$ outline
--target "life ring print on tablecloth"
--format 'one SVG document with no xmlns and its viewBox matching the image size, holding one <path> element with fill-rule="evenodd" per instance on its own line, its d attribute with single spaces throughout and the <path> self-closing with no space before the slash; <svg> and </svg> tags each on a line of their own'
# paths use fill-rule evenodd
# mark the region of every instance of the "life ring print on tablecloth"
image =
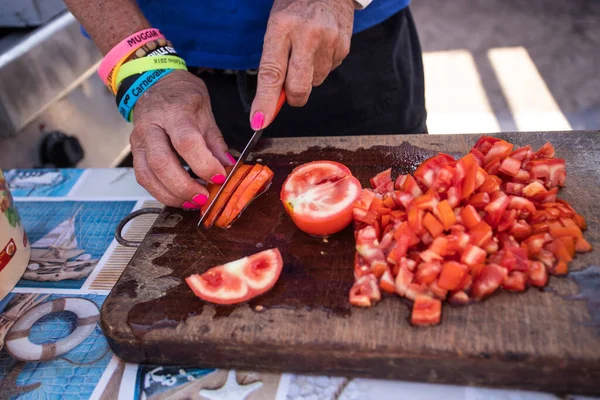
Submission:
<svg viewBox="0 0 600 400">
<path fill-rule="evenodd" d="M 15 359 L 23 361 L 46 361 L 56 358 L 78 346 L 93 332 L 100 318 L 100 313 L 97 305 L 92 301 L 82 298 L 58 298 L 51 301 L 39 304 L 21 316 L 15 323 L 5 337 L 5 347 L 8 353 Z M 29 338 L 32 326 L 40 319 L 49 314 L 63 310 L 72 312 L 77 316 L 76 327 L 69 335 L 53 343 L 33 344 Z"/>
</svg>

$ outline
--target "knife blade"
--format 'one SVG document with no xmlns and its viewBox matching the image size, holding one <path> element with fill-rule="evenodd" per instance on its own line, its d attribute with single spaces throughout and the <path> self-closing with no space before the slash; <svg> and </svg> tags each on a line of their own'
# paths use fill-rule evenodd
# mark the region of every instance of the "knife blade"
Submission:
<svg viewBox="0 0 600 400">
<path fill-rule="evenodd" d="M 250 153 L 252 152 L 262 135 L 264 129 L 261 129 L 254 132 L 252 136 L 242 152 L 240 156 L 228 175 L 224 183 L 222 184 L 206 210 L 202 215 L 197 225 L 197 229 L 203 227 L 207 229 L 211 228 L 212 225 L 204 227 L 203 223 L 214 207 L 219 197 L 221 196 L 224 189 L 234 174 L 244 163 Z M 286 100 L 285 90 L 283 88 L 278 99 L 277 106 L 275 112 L 274 118 L 276 117 Z M 229 200 L 225 199 L 225 203 Z M 233 192 L 228 195 L 231 196 Z"/>
</svg>

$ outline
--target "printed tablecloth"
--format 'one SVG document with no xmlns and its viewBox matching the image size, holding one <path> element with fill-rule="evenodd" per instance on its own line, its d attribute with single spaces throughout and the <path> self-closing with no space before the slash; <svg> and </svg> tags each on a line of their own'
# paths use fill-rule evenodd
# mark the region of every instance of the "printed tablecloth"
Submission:
<svg viewBox="0 0 600 400">
<path fill-rule="evenodd" d="M 125 363 L 113 355 L 97 322 L 100 307 L 136 249 L 120 246 L 114 239 L 114 231 L 120 220 L 136 208 L 161 206 L 136 182 L 132 169 L 81 169 L 47 170 L 11 170 L 6 176 L 27 233 L 32 244 L 32 258 L 25 274 L 14 290 L 0 304 L 0 399 L 204 399 L 208 400 L 257 399 L 305 400 L 354 399 L 444 399 L 448 400 L 503 399 L 559 399 L 554 395 L 542 393 L 339 377 L 322 377 L 242 371 L 171 367 Z M 9 352 L 10 343 L 17 335 L 9 333 L 23 315 L 32 310 L 38 319 L 28 333 L 28 345 Z M 125 236 L 131 240 L 141 240 L 157 217 L 149 215 L 137 218 L 126 227 Z"/>
</svg>

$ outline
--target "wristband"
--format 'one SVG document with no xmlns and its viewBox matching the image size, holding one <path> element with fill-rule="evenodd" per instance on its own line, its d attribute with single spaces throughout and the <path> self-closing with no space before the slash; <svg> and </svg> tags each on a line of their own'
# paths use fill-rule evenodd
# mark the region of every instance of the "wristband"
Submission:
<svg viewBox="0 0 600 400">
<path fill-rule="evenodd" d="M 119 86 L 119 82 L 117 79 L 117 75 L 122 65 L 136 59 L 141 58 L 137 56 L 138 52 L 144 57 L 159 55 L 163 54 L 178 56 L 175 50 L 172 46 L 165 46 L 157 48 L 147 54 L 145 50 L 139 51 L 144 48 L 154 41 L 150 43 L 137 50 L 125 59 L 119 61 L 115 67 L 111 72 L 108 77 L 108 84 L 113 94 L 116 94 Z M 160 39 L 155 42 L 161 41 Z M 166 42 L 169 44 L 171 42 Z"/>
<path fill-rule="evenodd" d="M 139 48 L 145 44 L 159 38 L 165 38 L 158 29 L 145 29 L 127 37 L 110 50 L 102 60 L 99 67 L 98 73 L 103 82 L 108 85 L 109 81 L 109 74 L 119 65 L 119 62 L 127 58 Z"/>
<path fill-rule="evenodd" d="M 156 69 L 151 71 L 146 72 L 139 77 L 123 95 L 118 106 L 119 111 L 124 118 L 129 122 L 131 122 L 132 112 L 134 106 L 140 96 L 163 77 L 174 71 L 174 69 Z"/>
<path fill-rule="evenodd" d="M 121 101 L 126 92 L 128 91 L 130 87 L 132 87 L 136 80 L 141 77 L 142 74 L 135 74 L 133 75 L 128 77 L 123 80 L 120 85 L 117 92 L 115 99 L 116 104 L 117 108 L 118 108 Z"/>
<path fill-rule="evenodd" d="M 111 87 L 116 94 L 119 83 L 123 81 L 127 77 L 135 74 L 158 69 L 173 69 L 186 70 L 187 68 L 185 61 L 177 56 L 159 56 L 157 57 L 146 57 L 134 60 L 126 63 L 121 66 L 117 74 L 113 74 L 113 83 Z"/>
<path fill-rule="evenodd" d="M 127 61 L 140 58 L 152 56 L 169 55 L 177 55 L 177 54 L 171 42 L 162 38 L 160 38 L 151 42 L 150 42 L 139 48 L 129 57 Z"/>
</svg>

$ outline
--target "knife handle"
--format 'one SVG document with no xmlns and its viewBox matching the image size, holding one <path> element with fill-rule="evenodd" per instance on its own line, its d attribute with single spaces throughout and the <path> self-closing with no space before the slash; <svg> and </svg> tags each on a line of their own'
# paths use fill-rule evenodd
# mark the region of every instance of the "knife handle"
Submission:
<svg viewBox="0 0 600 400">
<path fill-rule="evenodd" d="M 285 104 L 286 100 L 286 95 L 285 90 L 283 87 L 282 90 L 278 99 L 277 104 L 273 118 L 273 120 L 275 119 L 282 107 Z"/>
</svg>

